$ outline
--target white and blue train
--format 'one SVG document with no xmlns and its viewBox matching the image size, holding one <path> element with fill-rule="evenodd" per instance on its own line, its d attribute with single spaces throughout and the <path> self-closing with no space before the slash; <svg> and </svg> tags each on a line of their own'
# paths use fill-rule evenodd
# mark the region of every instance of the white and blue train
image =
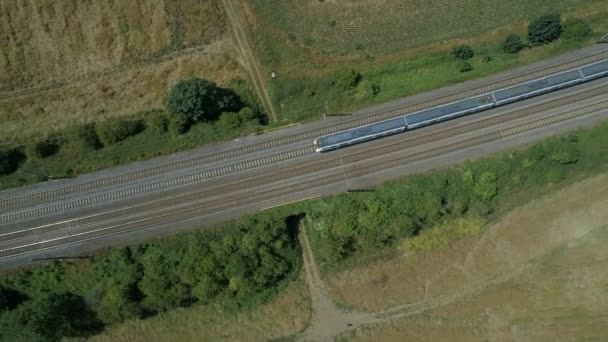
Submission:
<svg viewBox="0 0 608 342">
<path fill-rule="evenodd" d="M 427 109 L 391 119 L 362 126 L 320 137 L 314 141 L 316 152 L 323 152 L 402 132 L 408 130 L 432 124 L 438 122 L 488 109 L 570 86 L 608 75 L 608 60 L 598 62 L 505 88 L 486 94 Z"/>
</svg>

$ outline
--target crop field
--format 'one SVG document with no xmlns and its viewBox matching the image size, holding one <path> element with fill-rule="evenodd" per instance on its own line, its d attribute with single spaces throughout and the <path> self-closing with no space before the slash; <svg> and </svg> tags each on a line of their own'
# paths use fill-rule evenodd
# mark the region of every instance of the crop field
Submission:
<svg viewBox="0 0 608 342">
<path fill-rule="evenodd" d="M 417 47 L 438 41 L 461 38 L 491 30 L 510 23 L 527 20 L 536 15 L 561 11 L 570 7 L 590 3 L 594 0 L 557 0 L 553 1 L 535 0 L 490 0 L 486 1 L 454 0 L 419 1 L 405 0 L 335 0 L 331 1 L 307 0 L 258 0 L 253 2 L 260 19 L 257 24 L 266 26 L 277 35 L 282 35 L 294 44 L 323 54 L 346 55 L 382 54 Z"/>
<path fill-rule="evenodd" d="M 246 79 L 246 75 L 232 56 L 232 46 L 227 31 L 223 11 L 218 2 L 203 0 L 168 1 L 154 0 L 140 0 L 85 2 L 73 0 L 45 1 L 22 1 L 0 0 L 0 143 L 17 140 L 26 140 L 28 136 L 44 134 L 77 123 L 96 121 L 111 116 L 124 116 L 162 106 L 167 89 L 178 80 L 190 76 L 204 77 L 224 85 L 236 78 Z"/>
</svg>

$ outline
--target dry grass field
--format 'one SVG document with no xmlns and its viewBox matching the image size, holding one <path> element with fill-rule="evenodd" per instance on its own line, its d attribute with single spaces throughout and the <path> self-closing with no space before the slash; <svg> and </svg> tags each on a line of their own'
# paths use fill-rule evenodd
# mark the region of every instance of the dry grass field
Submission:
<svg viewBox="0 0 608 342">
<path fill-rule="evenodd" d="M 608 173 L 572 185 L 558 192 L 514 211 L 476 237 L 458 241 L 449 246 L 394 258 L 329 276 L 326 281 L 335 299 L 349 307 L 372 312 L 382 312 L 397 318 L 380 326 L 363 328 L 343 338 L 365 341 L 412 340 L 463 340 L 521 341 L 570 340 L 584 337 L 590 340 L 605 340 L 608 336 L 608 272 L 605 266 L 608 259 L 608 249 L 604 248 L 608 240 Z"/>
<path fill-rule="evenodd" d="M 224 85 L 236 78 L 247 79 L 246 75 L 235 60 L 232 45 L 221 5 L 216 0 L 172 0 L 78 1 L 74 0 L 40 1 L 29 0 L 25 1 L 0 0 L 0 143 L 60 129 L 70 124 L 93 121 L 110 116 L 132 115 L 137 112 L 161 107 L 167 89 L 179 79 L 194 75 L 210 79 Z"/>
</svg>

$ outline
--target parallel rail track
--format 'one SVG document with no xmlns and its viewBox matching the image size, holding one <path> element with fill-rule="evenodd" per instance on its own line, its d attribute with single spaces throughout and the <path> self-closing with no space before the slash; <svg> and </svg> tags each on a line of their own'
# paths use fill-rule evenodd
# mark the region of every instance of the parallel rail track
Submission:
<svg viewBox="0 0 608 342">
<path fill-rule="evenodd" d="M 101 214 L 95 215 L 94 219 L 88 218 L 80 218 L 71 223 L 65 222 L 20 232 L 0 236 L 0 241 L 18 240 L 28 236 L 61 230 L 123 216 L 138 213 L 155 213 L 155 215 L 88 231 L 74 233 L 67 236 L 0 249 L 0 259 L 33 252 L 111 236 L 156 225 L 180 221 L 188 218 L 207 215 L 231 209 L 237 206 L 244 206 L 257 203 L 284 195 L 305 190 L 342 182 L 345 178 L 354 179 L 386 169 L 473 147 L 539 128 L 549 126 L 608 109 L 608 100 L 590 104 L 582 105 L 567 111 L 556 111 L 549 116 L 533 120 L 507 128 L 497 128 L 493 131 L 453 143 L 404 155 L 395 153 L 411 146 L 406 139 L 395 141 L 378 146 L 321 161 L 315 161 L 276 172 L 272 174 L 251 178 L 235 184 L 217 186 L 215 194 L 210 197 L 208 191 L 196 192 L 185 195 Z M 347 164 L 351 166 L 326 177 L 316 178 L 295 185 L 285 184 L 275 188 L 253 192 L 247 190 L 261 185 L 264 180 L 269 184 L 280 179 L 286 179 L 342 166 Z M 438 139 L 442 133 L 444 138 L 451 137 L 474 130 L 489 128 L 504 122 L 498 119 L 505 116 L 498 116 L 479 121 L 473 130 L 470 126 L 464 131 L 459 127 L 424 136 L 422 140 L 428 142 Z M 512 114 L 510 121 L 519 118 L 522 114 Z M 201 193 L 206 196 L 201 199 Z"/>
<path fill-rule="evenodd" d="M 33 205 L 60 198 L 67 195 L 144 179 L 154 176 L 167 174 L 173 171 L 203 166 L 210 163 L 237 157 L 262 150 L 313 139 L 319 136 L 328 134 L 355 127 L 425 109 L 496 90 L 551 74 L 571 69 L 608 58 L 608 51 L 601 51 L 586 57 L 540 69 L 536 71 L 465 91 L 437 98 L 433 100 L 406 106 L 396 109 L 376 112 L 365 117 L 318 129 L 312 129 L 293 136 L 279 138 L 260 143 L 211 154 L 199 157 L 151 168 L 63 187 L 0 200 L 0 208 L 14 208 L 21 205 Z M 183 180 L 173 180 L 169 179 L 169 186 L 178 186 L 183 184 Z M 238 169 L 232 170 L 228 169 L 223 172 L 238 172 Z M 114 200 L 109 197 L 105 200 Z M 192 182 L 198 180 L 193 178 Z"/>
<path fill-rule="evenodd" d="M 65 212 L 71 209 L 80 208 L 100 203 L 125 199 L 150 192 L 164 190 L 187 184 L 196 185 L 205 181 L 228 174 L 232 172 L 250 170 L 260 166 L 265 166 L 314 153 L 313 146 L 300 147 L 277 154 L 253 160 L 239 162 L 219 168 L 209 170 L 157 182 L 90 196 L 78 199 L 0 215 L 0 222 L 3 226 L 5 231 L 11 231 L 24 226 L 24 221 Z M 414 135 L 405 134 L 399 143 L 399 148 L 413 147 L 452 135 L 458 135 L 469 131 L 491 126 L 527 116 L 538 112 L 553 109 L 569 103 L 573 103 L 602 94 L 608 93 L 608 83 L 582 92 L 569 95 L 548 103 L 534 105 L 524 109 L 480 119 L 469 124 L 450 127 L 437 131 Z M 207 188 L 205 193 L 198 193 L 199 196 L 207 196 L 236 190 L 235 186 L 239 186 L 246 180 L 238 180 L 228 188 L 224 186 Z M 284 179 L 283 172 L 269 171 L 266 175 L 254 178 L 253 182 L 258 185 Z M 308 172 L 315 172 L 323 168 L 331 167 L 337 158 L 333 157 L 328 160 L 324 159 L 314 164 L 317 169 Z M 0 241 L 12 233 L 0 234 Z M 374 148 L 376 155 L 386 152 Z M 189 201 L 189 197 L 184 197 L 183 201 Z M 362 158 L 357 154 L 355 158 Z M 164 203 L 161 199 L 158 203 Z"/>
</svg>

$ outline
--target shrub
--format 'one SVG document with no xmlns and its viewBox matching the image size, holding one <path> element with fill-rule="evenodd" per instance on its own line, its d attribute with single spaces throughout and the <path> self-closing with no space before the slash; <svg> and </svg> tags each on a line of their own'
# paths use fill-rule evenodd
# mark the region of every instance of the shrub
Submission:
<svg viewBox="0 0 608 342">
<path fill-rule="evenodd" d="M 473 66 L 467 61 L 462 61 L 462 62 L 458 64 L 459 71 L 462 73 L 465 73 L 473 70 Z"/>
<path fill-rule="evenodd" d="M 25 147 L 25 153 L 28 158 L 33 159 L 50 157 L 58 152 L 60 145 L 59 140 L 50 138 L 44 140 L 28 144 Z"/>
<path fill-rule="evenodd" d="M 166 107 L 167 111 L 175 115 L 180 115 L 185 117 L 188 121 L 193 122 L 201 120 L 216 120 L 222 112 L 238 112 L 243 106 L 242 100 L 231 90 L 220 88 L 213 82 L 198 78 L 191 78 L 177 83 L 171 90 L 168 95 L 166 102 Z"/>
<path fill-rule="evenodd" d="M 559 38 L 562 32 L 561 19 L 560 14 L 551 14 L 538 17 L 532 20 L 528 27 L 528 40 L 533 45 L 542 45 L 553 41 Z"/>
<path fill-rule="evenodd" d="M 334 75 L 332 84 L 343 90 L 351 90 L 355 88 L 359 83 L 362 79 L 362 75 L 354 70 L 338 70 Z"/>
<path fill-rule="evenodd" d="M 160 133 L 168 132 L 169 120 L 165 113 L 160 111 L 154 111 L 146 114 L 146 126 Z"/>
<path fill-rule="evenodd" d="M 172 134 L 176 136 L 186 133 L 189 129 L 191 125 L 187 118 L 185 116 L 179 115 L 173 115 L 169 117 L 169 119 L 168 128 L 171 133 Z"/>
<path fill-rule="evenodd" d="M 520 36 L 514 33 L 508 35 L 502 44 L 502 48 L 503 52 L 510 54 L 514 54 L 517 53 L 522 50 L 525 46 Z"/>
<path fill-rule="evenodd" d="M 96 131 L 102 144 L 106 146 L 112 145 L 138 133 L 143 129 L 143 123 L 139 120 L 110 119 L 101 123 L 96 126 Z"/>
<path fill-rule="evenodd" d="M 489 56 L 484 56 L 482 60 L 482 62 L 487 63 L 491 62 L 492 60 L 493 62 L 493 57 L 488 55 Z"/>
<path fill-rule="evenodd" d="M 90 150 L 95 150 L 103 147 L 100 141 L 95 128 L 95 124 L 84 124 L 86 125 L 77 126 L 72 128 L 67 131 L 66 135 L 69 143 L 78 149 L 83 153 Z"/>
<path fill-rule="evenodd" d="M 489 200 L 496 196 L 498 191 L 497 182 L 497 177 L 495 173 L 491 172 L 485 172 L 481 174 L 481 175 L 478 181 L 475 185 L 473 190 L 478 196 L 484 202 Z"/>
<path fill-rule="evenodd" d="M 563 32 L 562 36 L 566 39 L 583 39 L 588 37 L 592 34 L 592 30 L 591 26 L 587 21 L 577 18 L 571 18 L 564 21 L 563 27 Z"/>
<path fill-rule="evenodd" d="M 462 46 L 457 46 L 453 48 L 450 52 L 450 55 L 455 58 L 463 60 L 467 60 L 471 59 L 474 55 L 474 51 L 473 50 L 470 46 L 466 45 L 460 45 Z"/>
<path fill-rule="evenodd" d="M 4 147 L 0 147 L 0 175 L 5 175 L 10 174 L 16 171 L 20 165 L 25 159 L 25 156 L 21 148 L 13 146 L 6 146 Z"/>
<path fill-rule="evenodd" d="M 241 120 L 238 114 L 236 113 L 229 112 L 225 112 L 220 115 L 220 118 L 218 123 L 222 129 L 232 130 L 241 126 Z"/>
<path fill-rule="evenodd" d="M 243 107 L 237 114 L 241 121 L 242 122 L 244 123 L 248 122 L 252 122 L 259 123 L 260 118 L 259 117 L 257 113 L 250 107 Z"/>
</svg>

